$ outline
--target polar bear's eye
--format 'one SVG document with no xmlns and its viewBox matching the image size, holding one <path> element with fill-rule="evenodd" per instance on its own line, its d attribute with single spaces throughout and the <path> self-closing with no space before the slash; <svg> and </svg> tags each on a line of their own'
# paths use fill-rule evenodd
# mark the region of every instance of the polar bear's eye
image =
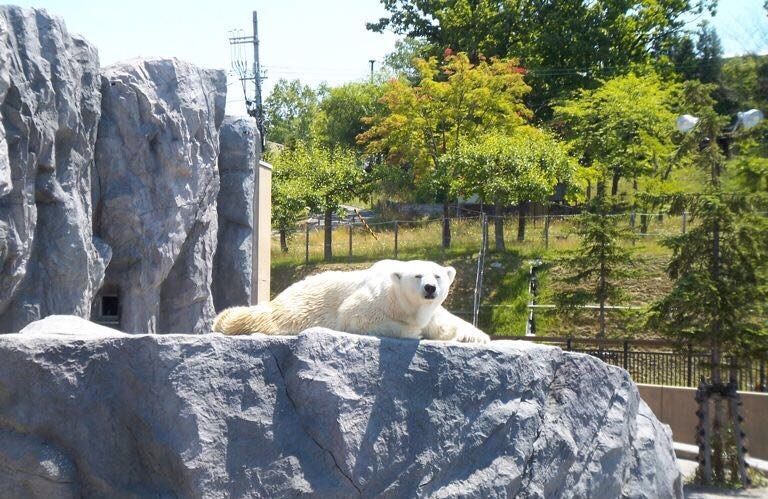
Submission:
<svg viewBox="0 0 768 499">
<path fill-rule="evenodd" d="M 420 279 L 424 276 L 422 275 L 418 274 L 420 275 L 415 275 L 416 280 L 417 279 Z"/>
<path fill-rule="evenodd" d="M 441 278 L 439 274 L 438 276 L 436 273 L 435 278 L 439 280 Z"/>
</svg>

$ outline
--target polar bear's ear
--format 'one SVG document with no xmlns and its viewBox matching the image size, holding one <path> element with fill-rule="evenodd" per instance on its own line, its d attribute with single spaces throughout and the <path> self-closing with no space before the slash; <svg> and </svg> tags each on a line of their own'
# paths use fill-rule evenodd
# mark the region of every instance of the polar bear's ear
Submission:
<svg viewBox="0 0 768 499">
<path fill-rule="evenodd" d="M 402 273 L 400 272 L 392 272 L 391 277 L 392 281 L 397 282 L 399 282 L 400 281 L 402 277 Z"/>
<path fill-rule="evenodd" d="M 445 269 L 447 273 L 449 280 L 451 284 L 454 280 L 456 273 L 456 269 L 451 266 L 446 266 Z"/>
</svg>

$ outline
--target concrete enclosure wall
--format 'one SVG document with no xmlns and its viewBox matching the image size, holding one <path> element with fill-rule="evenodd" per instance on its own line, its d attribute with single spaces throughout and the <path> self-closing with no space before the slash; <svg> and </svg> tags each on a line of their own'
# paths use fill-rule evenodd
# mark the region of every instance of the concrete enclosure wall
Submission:
<svg viewBox="0 0 768 499">
<path fill-rule="evenodd" d="M 251 304 L 255 305 L 265 303 L 270 300 L 270 275 L 271 253 L 271 198 L 272 166 L 264 161 L 260 161 L 256 179 L 256 188 L 254 206 L 254 216 L 255 226 L 253 246 L 254 247 Z"/>
<path fill-rule="evenodd" d="M 671 426 L 674 442 L 696 445 L 695 434 L 697 422 L 696 412 L 697 406 L 694 388 L 638 384 L 641 396 L 653 411 L 659 420 Z M 743 404 L 744 428 L 747 438 L 747 446 L 750 456 L 760 459 L 768 459 L 768 433 L 765 429 L 763 419 L 768 412 L 768 393 L 740 392 L 741 399 Z"/>
</svg>

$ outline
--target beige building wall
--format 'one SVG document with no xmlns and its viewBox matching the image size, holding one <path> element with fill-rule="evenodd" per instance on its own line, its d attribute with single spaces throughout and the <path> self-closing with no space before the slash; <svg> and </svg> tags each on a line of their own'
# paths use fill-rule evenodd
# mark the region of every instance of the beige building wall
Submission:
<svg viewBox="0 0 768 499">
<path fill-rule="evenodd" d="M 696 415 L 697 405 L 695 398 L 696 389 L 692 388 L 637 384 L 641 396 L 655 414 L 659 420 L 671 426 L 674 441 L 687 444 L 696 445 L 695 436 L 696 426 L 698 422 Z M 746 434 L 748 454 L 757 459 L 768 459 L 768 431 L 766 427 L 768 420 L 768 393 L 744 392 L 739 392 L 743 404 L 742 411 L 744 418 L 744 430 Z"/>
<path fill-rule="evenodd" d="M 270 301 L 271 236 L 271 198 L 272 166 L 264 161 L 259 161 L 255 182 L 253 210 L 254 229 L 253 234 L 253 246 L 252 281 L 251 304 L 256 305 Z"/>
</svg>

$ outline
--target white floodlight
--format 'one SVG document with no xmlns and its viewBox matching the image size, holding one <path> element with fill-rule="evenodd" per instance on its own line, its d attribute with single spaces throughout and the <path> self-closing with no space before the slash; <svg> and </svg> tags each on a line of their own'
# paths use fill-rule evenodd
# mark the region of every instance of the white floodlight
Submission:
<svg viewBox="0 0 768 499">
<path fill-rule="evenodd" d="M 758 125 L 764 118 L 763 112 L 757 109 L 751 109 L 744 112 L 739 112 L 737 115 L 737 125 L 740 123 L 744 129 L 744 130 L 748 130 Z"/>
<path fill-rule="evenodd" d="M 676 126 L 677 130 L 683 133 L 687 133 L 691 131 L 696 125 L 699 121 L 699 118 L 691 115 L 686 114 L 678 117 L 676 121 Z"/>
</svg>

